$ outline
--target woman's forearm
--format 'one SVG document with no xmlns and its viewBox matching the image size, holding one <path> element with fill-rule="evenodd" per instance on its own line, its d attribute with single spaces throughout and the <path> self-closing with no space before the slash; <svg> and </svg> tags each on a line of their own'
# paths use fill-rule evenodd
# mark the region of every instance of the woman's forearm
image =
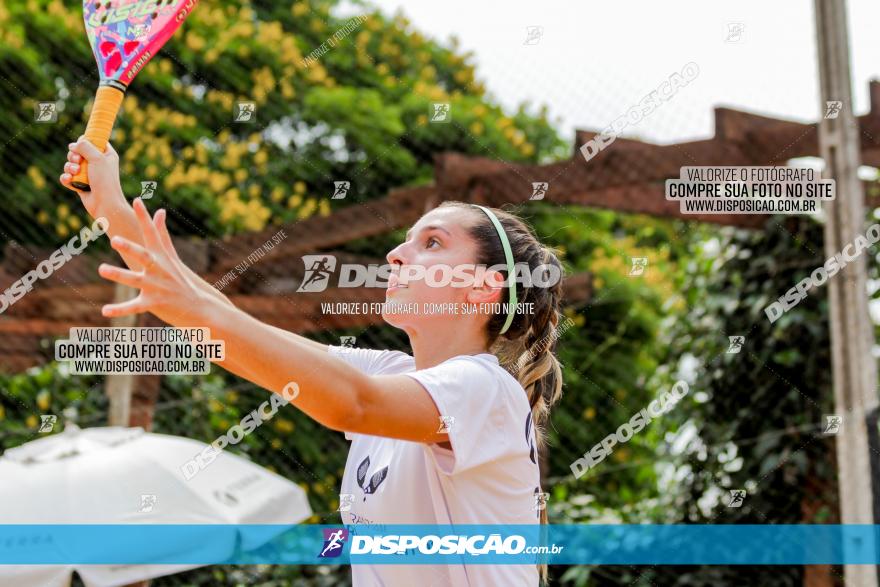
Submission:
<svg viewBox="0 0 880 587">
<path fill-rule="evenodd" d="M 218 362 L 225 369 L 275 393 L 281 393 L 289 383 L 295 382 L 301 391 L 292 403 L 321 424 L 336 430 L 345 430 L 353 416 L 357 414 L 358 390 L 366 386 L 369 378 L 358 370 L 326 352 L 327 346 L 263 323 L 231 305 L 223 303 L 215 298 L 205 298 L 204 302 L 184 324 L 174 324 L 183 327 L 209 327 L 212 340 L 222 340 L 225 345 L 225 360 Z"/>
<path fill-rule="evenodd" d="M 213 297 L 222 303 L 234 307 L 234 305 L 230 299 L 224 294 L 197 274 L 187 266 L 183 265 L 185 271 L 188 276 L 197 286 L 201 291 Z"/>
<path fill-rule="evenodd" d="M 321 352 L 325 353 L 329 351 L 329 346 L 326 344 L 320 343 L 297 334 L 266 324 L 264 324 L 266 327 L 278 332 L 287 339 L 296 342 L 307 345 Z"/>
</svg>

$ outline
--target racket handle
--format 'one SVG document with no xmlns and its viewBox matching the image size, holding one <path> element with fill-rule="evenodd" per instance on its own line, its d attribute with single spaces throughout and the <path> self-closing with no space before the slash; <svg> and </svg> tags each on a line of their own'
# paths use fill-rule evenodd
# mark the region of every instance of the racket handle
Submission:
<svg viewBox="0 0 880 587">
<path fill-rule="evenodd" d="M 124 92 L 111 86 L 100 86 L 97 91 L 94 104 L 92 109 L 85 133 L 85 138 L 97 147 L 101 152 L 105 151 L 120 107 L 124 96 Z M 90 191 L 88 176 L 88 163 L 84 157 L 80 163 L 80 171 L 72 178 L 71 185 L 80 191 Z"/>
</svg>

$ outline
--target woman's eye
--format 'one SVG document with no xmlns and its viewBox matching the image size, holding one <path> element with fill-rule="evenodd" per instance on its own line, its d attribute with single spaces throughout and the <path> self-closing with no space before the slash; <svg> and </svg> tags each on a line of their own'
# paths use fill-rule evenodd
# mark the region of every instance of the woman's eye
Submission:
<svg viewBox="0 0 880 587">
<path fill-rule="evenodd" d="M 432 243 L 436 243 L 438 245 L 440 244 L 439 240 L 433 237 L 432 237 L 427 240 L 426 246 L 427 248 L 431 248 Z"/>
</svg>

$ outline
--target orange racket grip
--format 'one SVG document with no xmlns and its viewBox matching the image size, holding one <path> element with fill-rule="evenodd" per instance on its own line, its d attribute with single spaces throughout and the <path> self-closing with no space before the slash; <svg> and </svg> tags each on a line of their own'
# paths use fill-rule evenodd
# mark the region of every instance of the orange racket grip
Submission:
<svg viewBox="0 0 880 587">
<path fill-rule="evenodd" d="M 124 97 L 124 92 L 114 87 L 108 86 L 100 86 L 97 91 L 95 100 L 85 132 L 85 138 L 97 147 L 101 152 L 105 151 L 120 107 Z M 84 157 L 80 164 L 80 171 L 72 178 L 71 185 L 80 191 L 90 191 L 88 176 L 88 163 Z"/>
</svg>

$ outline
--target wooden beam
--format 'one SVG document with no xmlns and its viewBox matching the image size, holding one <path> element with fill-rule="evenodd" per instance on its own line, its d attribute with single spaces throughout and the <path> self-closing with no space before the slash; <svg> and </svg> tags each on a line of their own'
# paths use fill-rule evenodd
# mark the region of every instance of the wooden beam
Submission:
<svg viewBox="0 0 880 587">
<path fill-rule="evenodd" d="M 392 191 L 386 198 L 345 207 L 326 217 L 314 216 L 291 225 L 274 226 L 260 232 L 233 237 L 225 241 L 213 241 L 211 249 L 212 267 L 208 280 L 212 283 L 234 268 L 283 228 L 288 237 L 267 254 L 266 258 L 281 256 L 299 256 L 342 245 L 352 240 L 386 233 L 391 230 L 412 224 L 423 214 L 425 201 L 434 197 L 434 187 L 428 186 L 406 188 Z"/>
</svg>

